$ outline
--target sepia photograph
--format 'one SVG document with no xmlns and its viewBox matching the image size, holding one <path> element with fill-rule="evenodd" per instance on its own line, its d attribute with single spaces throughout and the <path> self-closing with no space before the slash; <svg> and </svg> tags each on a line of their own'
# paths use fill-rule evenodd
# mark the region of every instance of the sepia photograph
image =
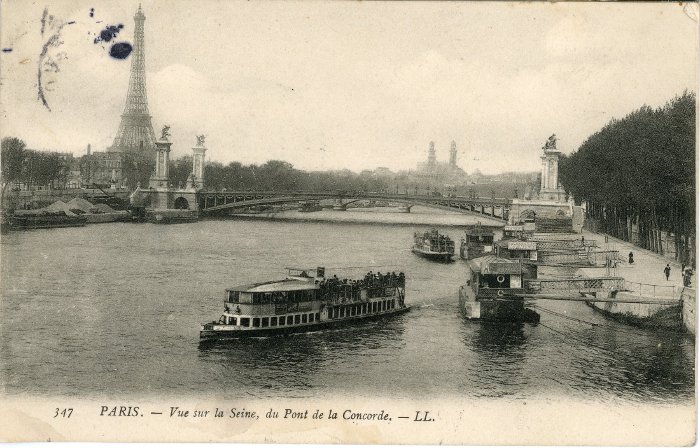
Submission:
<svg viewBox="0 0 700 448">
<path fill-rule="evenodd" d="M 694 445 L 697 437 L 696 340 L 698 3 L 478 2 L 256 2 L 213 0 L 5 1 L 0 6 L 1 197 L 0 287 L 0 442 L 200 442 L 419 445 Z"/>
</svg>

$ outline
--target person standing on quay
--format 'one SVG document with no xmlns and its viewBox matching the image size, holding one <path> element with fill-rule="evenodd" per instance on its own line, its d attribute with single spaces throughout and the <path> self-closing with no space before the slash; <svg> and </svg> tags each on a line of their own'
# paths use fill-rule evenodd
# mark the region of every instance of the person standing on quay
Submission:
<svg viewBox="0 0 700 448">
<path fill-rule="evenodd" d="M 633 264 L 634 262 L 634 256 L 633 252 L 630 252 L 628 256 L 628 262 L 629 264 Z"/>
<path fill-rule="evenodd" d="M 671 270 L 670 264 L 667 264 L 665 268 L 664 269 L 664 273 L 666 277 L 667 282 L 668 281 L 670 276 Z"/>
</svg>

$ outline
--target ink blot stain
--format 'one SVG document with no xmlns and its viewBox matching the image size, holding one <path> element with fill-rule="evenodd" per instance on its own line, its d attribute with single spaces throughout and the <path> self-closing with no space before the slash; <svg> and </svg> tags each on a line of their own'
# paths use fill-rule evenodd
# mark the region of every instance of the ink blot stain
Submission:
<svg viewBox="0 0 700 448">
<path fill-rule="evenodd" d="M 11 48 L 3 48 L 2 51 L 8 53 L 6 52 L 11 52 L 14 50 Z"/>
<path fill-rule="evenodd" d="M 90 8 L 89 17 L 92 17 L 90 18 L 94 17 L 94 8 Z"/>
<path fill-rule="evenodd" d="M 71 25 L 77 23 L 75 21 L 71 21 L 67 23 L 67 25 Z"/>
<path fill-rule="evenodd" d="M 109 42 L 113 39 L 117 37 L 118 33 L 125 27 L 121 24 L 117 25 L 108 25 L 104 30 L 100 31 L 100 36 L 94 39 L 94 43 L 96 44 L 100 42 Z"/>
<path fill-rule="evenodd" d="M 116 59 L 123 59 L 127 58 L 130 54 L 132 52 L 133 48 L 131 44 L 127 42 L 120 42 L 112 45 L 109 51 L 110 56 Z"/>
</svg>

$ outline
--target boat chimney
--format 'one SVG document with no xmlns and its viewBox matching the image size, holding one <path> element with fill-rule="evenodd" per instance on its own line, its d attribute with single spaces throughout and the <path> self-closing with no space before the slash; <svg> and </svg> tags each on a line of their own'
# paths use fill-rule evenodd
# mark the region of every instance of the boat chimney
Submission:
<svg viewBox="0 0 700 448">
<path fill-rule="evenodd" d="M 319 281 L 324 279 L 325 277 L 325 267 L 317 267 L 316 272 L 316 280 L 318 280 Z"/>
</svg>

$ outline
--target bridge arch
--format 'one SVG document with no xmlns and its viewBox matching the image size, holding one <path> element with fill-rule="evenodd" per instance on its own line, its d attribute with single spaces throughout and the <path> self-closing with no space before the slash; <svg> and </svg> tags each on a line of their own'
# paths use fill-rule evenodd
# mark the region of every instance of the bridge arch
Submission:
<svg viewBox="0 0 700 448">
<path fill-rule="evenodd" d="M 519 217 L 523 220 L 534 220 L 536 215 L 536 211 L 529 209 L 525 209 L 520 213 Z"/>
<path fill-rule="evenodd" d="M 185 198 L 181 196 L 177 198 L 176 198 L 174 202 L 174 208 L 176 209 L 180 209 L 185 210 L 189 209 L 189 203 L 186 198 Z"/>
</svg>

